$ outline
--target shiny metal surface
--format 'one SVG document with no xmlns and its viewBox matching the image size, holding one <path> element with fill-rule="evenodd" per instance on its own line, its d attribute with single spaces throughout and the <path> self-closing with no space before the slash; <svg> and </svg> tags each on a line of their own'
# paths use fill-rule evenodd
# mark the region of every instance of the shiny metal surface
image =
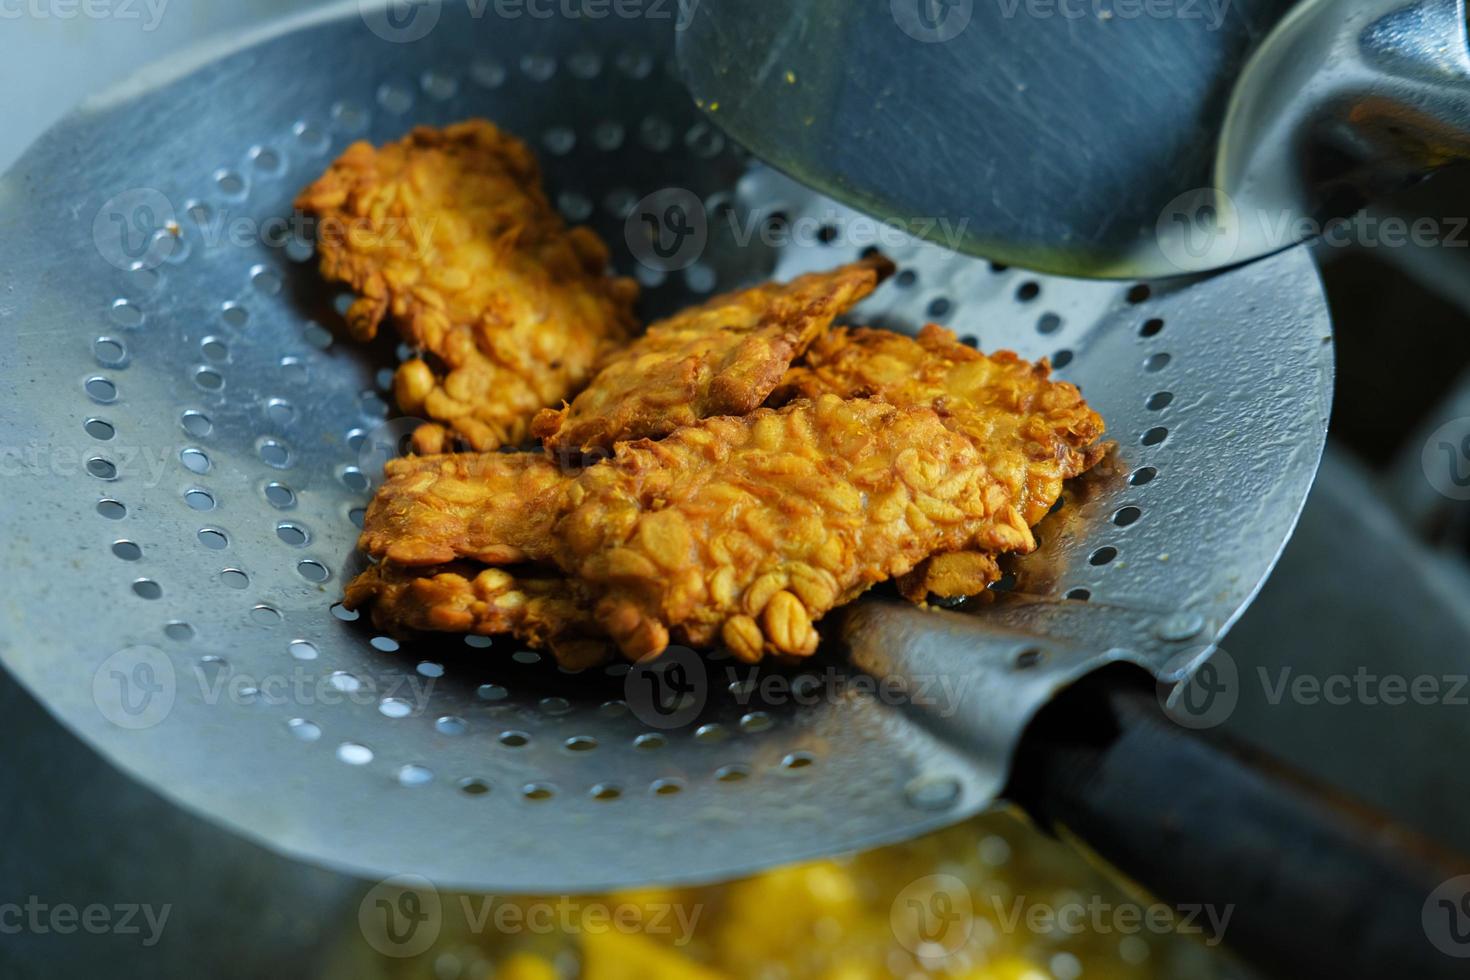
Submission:
<svg viewBox="0 0 1470 980">
<path fill-rule="evenodd" d="M 708 116 L 762 158 L 840 200 L 901 221 L 942 218 L 965 229 L 958 244 L 968 252 L 1055 273 L 1113 278 L 1170 276 L 1221 268 L 1280 250 L 1329 229 L 1325 222 L 1355 209 L 1361 199 L 1465 157 L 1470 144 L 1470 62 L 1463 0 L 1309 0 L 1296 8 L 1282 0 L 1147 5 L 915 0 L 857 4 L 834 0 L 712 0 L 700 6 L 679 38 L 681 66 Z"/>
<path fill-rule="evenodd" d="M 1168 673 L 1207 647 L 1249 601 L 1291 530 L 1323 445 L 1331 376 L 1330 329 L 1315 270 L 1295 251 L 1210 279 L 1150 287 L 1028 276 L 910 240 L 752 163 L 700 118 L 671 75 L 668 26 L 655 21 L 486 20 L 446 5 L 425 35 L 396 44 L 354 4 L 235 49 L 182 60 L 102 98 L 49 133 L 0 184 L 0 385 L 7 477 L 0 559 L 12 574 L 0 616 L 0 662 L 67 727 L 136 781 L 235 835 L 291 857 L 369 878 L 409 871 L 444 887 L 521 892 L 584 891 L 650 881 L 702 880 L 909 836 L 988 806 L 1012 729 L 1065 678 L 1122 657 Z M 725 659 L 675 655 L 651 675 L 619 669 L 572 676 L 511 645 L 482 648 L 451 638 L 400 649 L 332 610 L 343 583 L 361 565 L 352 548 L 385 412 L 382 375 L 393 354 L 332 341 L 333 303 L 289 214 L 292 195 L 353 138 L 380 140 L 478 113 L 494 118 L 538 147 L 554 199 L 613 243 L 618 267 L 643 279 L 653 313 L 747 280 L 837 264 L 878 243 L 904 271 L 859 311 L 860 319 L 908 330 L 936 318 L 985 347 L 1051 355 L 1107 417 L 1119 447 L 1110 466 L 1076 487 L 1040 531 L 1045 547 L 1016 570 L 1017 598 L 965 614 L 865 609 L 844 630 L 859 659 L 878 649 L 927 692 L 876 687 L 834 648 L 797 674 L 754 673 Z M 701 259 L 664 272 L 634 260 L 644 196 L 674 186 L 696 199 L 710 229 Z M 987 658 L 1012 657 L 1022 635 L 1043 654 L 1023 683 L 951 655 L 973 641 Z M 960 711 L 990 722 L 990 754 L 932 722 Z"/>
</svg>

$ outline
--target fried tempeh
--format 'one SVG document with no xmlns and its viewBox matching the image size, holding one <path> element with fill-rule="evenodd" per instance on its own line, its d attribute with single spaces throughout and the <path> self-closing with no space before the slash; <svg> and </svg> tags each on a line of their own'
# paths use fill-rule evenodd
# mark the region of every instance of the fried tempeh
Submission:
<svg viewBox="0 0 1470 980">
<path fill-rule="evenodd" d="M 380 615 L 416 629 L 431 618 L 439 627 L 513 632 L 547 644 L 552 636 L 609 637 L 633 660 L 656 656 L 672 640 L 700 647 L 722 642 L 743 659 L 810 654 L 818 641 L 812 622 L 877 582 L 894 577 L 909 596 L 969 594 L 999 576 L 995 555 L 1035 548 L 1030 526 L 1047 513 L 1066 479 L 1097 462 L 1102 424 L 1072 385 L 1048 380 L 1046 365 L 1033 366 L 1006 352 L 987 358 L 957 343 L 947 331 L 931 326 L 916 340 L 881 331 L 837 329 L 813 346 L 804 365 L 790 371 L 778 395 L 791 403 L 740 417 L 714 417 L 677 430 L 666 438 L 618 444 L 612 458 L 573 476 L 543 456 L 490 454 L 397 461 L 365 524 L 364 549 L 401 561 L 435 564 L 469 556 L 490 564 L 549 559 L 568 576 L 544 587 L 542 619 L 534 629 L 505 620 L 472 585 L 479 573 L 427 573 L 438 585 L 391 593 Z"/>
<path fill-rule="evenodd" d="M 677 431 L 664 440 L 619 444 L 614 457 L 569 480 L 559 497 L 563 511 L 544 539 L 554 561 L 591 598 L 592 620 L 631 660 L 657 656 L 672 639 L 702 647 L 721 641 L 747 661 L 769 653 L 808 655 L 817 648 L 814 620 L 879 581 L 905 574 L 931 554 L 976 547 L 992 552 L 1030 549 L 1034 540 L 1015 504 L 1023 488 L 991 473 L 974 441 L 948 428 L 935 410 L 826 396 L 740 417 L 715 417 Z M 474 542 L 481 554 L 539 551 L 512 537 L 524 533 L 525 500 L 500 494 L 483 497 L 490 514 L 478 527 L 501 536 Z M 438 471 L 428 470 L 432 479 L 419 486 L 409 503 L 375 512 L 414 515 L 400 526 L 427 522 L 414 508 L 441 509 L 445 504 L 433 491 Z M 366 534 L 378 533 L 376 516 Z"/>
<path fill-rule="evenodd" d="M 384 318 L 392 322 L 406 342 L 427 354 L 400 367 L 393 387 L 401 410 L 443 422 L 415 438 L 420 451 L 446 448 L 450 434 L 481 450 L 524 441 L 536 411 L 570 397 L 592 376 L 596 363 L 636 332 L 632 306 L 639 292 L 633 280 L 607 277 L 608 249 L 589 228 L 567 228 L 541 189 L 539 168 L 527 145 L 482 119 L 438 129 L 418 127 L 402 140 L 377 148 L 364 142 L 355 143 L 297 198 L 297 207 L 319 219 L 318 246 L 324 278 L 345 283 L 359 295 L 346 314 L 349 332 L 360 341 L 373 338 Z"/>
<path fill-rule="evenodd" d="M 872 292 L 894 268 L 890 261 L 877 254 L 834 270 L 805 275 L 785 284 L 769 283 L 724 295 L 650 326 L 644 336 L 616 354 L 568 407 L 544 410 L 533 420 L 532 431 L 552 451 L 607 452 L 617 441 L 659 437 L 710 416 L 747 414 L 760 406 L 791 364 L 838 316 Z"/>
<path fill-rule="evenodd" d="M 880 581 L 907 573 L 931 554 L 970 548 L 999 552 L 1032 548 L 1030 529 L 1015 506 L 1021 488 L 988 469 L 974 440 L 952 430 L 929 408 L 902 409 L 872 400 L 844 400 L 830 394 L 741 418 L 715 417 L 661 441 L 621 445 L 616 459 L 587 471 L 569 497 L 572 508 L 557 526 L 559 564 L 601 594 L 594 616 L 631 659 L 656 656 L 672 638 L 700 647 L 722 640 L 738 657 L 754 661 L 764 654 L 809 655 L 818 645 L 813 621 Z"/>
<path fill-rule="evenodd" d="M 510 634 L 534 646 L 550 650 L 561 665 L 572 670 L 595 666 L 612 658 L 615 648 L 600 632 L 591 615 L 590 607 L 575 585 L 553 570 L 522 577 L 501 568 L 488 568 L 465 562 L 422 568 L 404 568 L 385 561 L 364 571 L 348 586 L 344 600 L 350 609 L 372 604 L 374 624 L 397 635 L 405 631 L 471 633 L 485 635 Z"/>
<path fill-rule="evenodd" d="M 439 565 L 458 559 L 473 559 L 488 564 L 513 564 L 550 558 L 552 549 L 551 527 L 563 509 L 560 500 L 572 479 L 544 454 L 495 452 L 398 458 L 387 463 L 386 480 L 367 509 L 358 546 L 367 554 L 406 567 Z"/>
<path fill-rule="evenodd" d="M 790 371 L 773 398 L 816 397 L 826 392 L 843 397 L 874 397 L 900 407 L 928 406 L 936 410 L 949 428 L 972 438 L 991 471 L 1020 491 L 1014 503 L 1029 526 L 1041 521 L 1061 494 L 1063 481 L 1081 474 L 1099 461 L 1107 448 L 1096 443 L 1103 432 L 1103 419 L 1083 401 L 1080 391 L 1070 383 L 1051 380 L 1046 362 L 1032 364 L 1005 350 L 987 356 L 958 342 L 953 333 L 931 323 L 914 338 L 886 330 L 836 328 L 814 342 L 803 363 Z M 935 558 L 899 582 L 905 595 L 918 601 L 930 594 L 947 597 L 975 594 L 1000 576 L 992 557 L 984 555 L 948 555 Z"/>
</svg>

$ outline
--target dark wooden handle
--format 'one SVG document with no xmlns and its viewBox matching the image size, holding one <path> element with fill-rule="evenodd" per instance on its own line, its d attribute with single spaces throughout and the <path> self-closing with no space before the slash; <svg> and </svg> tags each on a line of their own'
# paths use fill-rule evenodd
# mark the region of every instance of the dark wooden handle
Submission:
<svg viewBox="0 0 1470 980">
<path fill-rule="evenodd" d="M 1470 959 L 1452 957 L 1440 949 L 1456 935 L 1449 923 L 1423 917 L 1427 901 L 1446 880 L 1470 872 L 1470 864 L 1222 739 L 1176 725 L 1162 712 L 1151 685 L 1141 686 L 1130 671 L 1088 678 L 1047 706 L 1026 732 L 1007 794 L 1046 828 L 1066 831 L 1165 903 L 1230 911 L 1221 940 L 1271 975 L 1287 978 L 1324 977 L 1382 980 L 1387 977 L 1444 978 L 1470 976 Z"/>
</svg>

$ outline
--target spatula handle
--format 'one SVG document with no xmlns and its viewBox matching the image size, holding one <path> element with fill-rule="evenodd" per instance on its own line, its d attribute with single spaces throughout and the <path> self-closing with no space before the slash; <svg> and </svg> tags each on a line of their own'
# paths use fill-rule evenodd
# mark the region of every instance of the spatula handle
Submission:
<svg viewBox="0 0 1470 980">
<path fill-rule="evenodd" d="M 1222 931 L 1224 944 L 1275 976 L 1381 979 L 1387 977 L 1445 978 L 1470 976 L 1470 936 L 1470 880 L 1445 884 L 1470 872 L 1470 862 L 1439 852 L 1425 841 L 1220 738 L 1176 725 L 1162 712 L 1153 690 L 1105 673 L 1082 682 L 1050 704 L 1027 730 L 1007 794 L 1044 826 L 1080 839 L 1098 856 L 1171 906 L 1207 909 L 1199 924 Z"/>
</svg>

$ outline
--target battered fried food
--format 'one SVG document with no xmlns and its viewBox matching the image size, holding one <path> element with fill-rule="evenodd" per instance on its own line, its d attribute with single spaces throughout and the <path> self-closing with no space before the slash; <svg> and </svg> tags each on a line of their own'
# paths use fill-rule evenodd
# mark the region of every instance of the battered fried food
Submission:
<svg viewBox="0 0 1470 980">
<path fill-rule="evenodd" d="M 503 569 L 458 563 L 425 568 L 403 568 L 385 561 L 364 571 L 346 588 L 345 602 L 350 609 L 372 604 L 375 625 L 396 634 L 406 631 L 472 633 L 484 635 L 511 634 L 532 645 L 550 650 L 562 666 L 578 670 L 611 660 L 614 650 L 592 619 L 590 607 L 577 586 L 551 569 L 524 578 Z"/>
<path fill-rule="evenodd" d="M 1008 350 L 987 356 L 958 342 L 953 333 L 931 323 L 915 339 L 886 330 L 836 328 L 814 342 L 802 365 L 790 371 L 774 398 L 815 397 L 828 392 L 843 397 L 874 397 L 900 407 L 928 406 L 936 410 L 949 428 L 973 439 L 990 471 L 1018 490 L 1014 503 L 1028 525 L 1039 523 L 1060 496 L 1064 480 L 1081 474 L 1101 459 L 1108 447 L 1096 444 L 1104 429 L 1102 418 L 1085 403 L 1074 384 L 1050 380 L 1048 364 L 1027 362 Z M 975 594 L 1000 575 L 991 555 L 939 555 L 899 582 L 904 595 L 918 602 L 930 594 L 949 597 Z"/>
<path fill-rule="evenodd" d="M 370 512 L 364 539 L 371 542 L 386 531 L 417 528 L 411 555 L 427 556 L 433 542 L 492 561 L 496 555 L 549 556 L 573 580 L 579 599 L 575 615 L 558 606 L 545 632 L 586 632 L 584 613 L 632 660 L 660 655 L 672 639 L 702 647 L 721 641 L 743 660 L 756 661 L 765 654 L 810 655 L 819 642 L 813 621 L 878 582 L 907 573 L 932 554 L 968 549 L 997 552 L 1030 550 L 1035 542 L 1018 507 L 1025 481 L 991 471 L 979 446 L 926 407 L 905 408 L 829 394 L 740 417 L 718 416 L 678 430 L 663 440 L 619 444 L 613 457 L 539 496 L 531 509 L 513 493 L 484 494 L 472 546 L 455 509 L 458 492 L 440 493 L 447 470 L 451 484 L 463 478 L 448 462 L 401 467 L 390 481 L 399 500 Z M 499 621 L 475 616 L 440 591 L 416 599 L 417 607 L 447 608 L 481 629 L 494 629 Z M 559 505 L 561 511 L 547 533 L 544 513 L 528 533 L 527 514 Z M 539 546 L 525 541 L 526 534 L 545 534 Z M 467 593 L 462 582 L 453 582 L 455 596 Z"/>
<path fill-rule="evenodd" d="M 975 547 L 997 552 L 1030 549 L 1035 543 L 1016 505 L 1019 489 L 988 470 L 974 441 L 949 429 L 931 408 L 901 409 L 875 400 L 843 400 L 831 394 L 739 418 L 717 417 L 678 431 L 663 441 L 622 444 L 615 459 L 587 470 L 569 496 L 572 508 L 556 527 L 559 565 L 601 594 L 593 615 L 629 659 L 658 656 L 672 638 L 699 647 L 720 641 L 742 660 L 753 661 L 768 653 L 809 656 L 818 646 L 813 621 L 880 581 L 906 573 L 930 554 Z"/>
<path fill-rule="evenodd" d="M 790 370 L 774 398 L 789 403 L 739 416 L 710 417 L 677 429 L 664 439 L 618 443 L 611 458 L 574 475 L 543 455 L 498 453 L 395 461 L 366 519 L 362 547 L 387 561 L 351 586 L 350 603 L 376 602 L 379 621 L 406 628 L 510 632 L 582 663 L 605 636 L 632 660 L 655 657 L 673 640 L 701 647 L 721 642 L 743 660 L 810 655 L 819 642 L 813 622 L 878 582 L 895 577 L 908 597 L 972 594 L 1000 576 L 996 555 L 1035 549 L 1031 527 L 1051 509 L 1065 479 L 1083 472 L 1101 457 L 1102 421 L 1069 383 L 1050 381 L 1046 364 L 1032 365 L 1006 351 L 987 357 L 960 344 L 944 329 L 928 326 L 916 340 L 886 331 L 836 328 L 813 344 L 803 365 Z M 565 578 L 538 571 L 526 584 L 478 564 L 437 567 L 463 558 L 493 566 L 537 560 L 558 567 Z"/>
<path fill-rule="evenodd" d="M 584 392 L 560 410 L 547 409 L 536 416 L 531 430 L 550 451 L 609 452 L 616 441 L 662 437 L 680 427 L 716 415 L 744 415 L 758 408 L 781 379 L 789 364 L 843 312 L 872 292 L 895 269 L 889 259 L 876 255 L 832 271 L 808 274 L 785 284 L 769 283 L 718 297 L 649 327 L 644 336 L 613 356 Z"/>
<path fill-rule="evenodd" d="M 552 552 L 552 525 L 562 510 L 561 498 L 572 480 L 544 453 L 494 453 L 407 457 L 390 461 L 385 469 L 387 478 L 367 509 L 358 548 L 372 556 L 404 567 L 431 566 L 466 558 L 501 565 L 548 559 Z"/>
<path fill-rule="evenodd" d="M 370 340 L 387 317 L 406 341 L 427 354 L 402 365 L 393 390 L 402 411 L 443 422 L 415 439 L 419 449 L 447 448 L 450 433 L 482 451 L 523 441 L 535 412 L 572 396 L 591 376 L 598 361 L 633 335 L 637 287 L 633 280 L 607 277 L 608 249 L 589 228 L 567 228 L 542 191 L 538 165 L 526 145 L 481 119 L 441 129 L 417 128 L 401 141 L 376 148 L 364 142 L 354 144 L 296 200 L 296 207 L 319 218 L 318 241 L 323 276 L 349 285 L 359 295 L 346 314 L 349 331 L 356 339 Z"/>
</svg>

